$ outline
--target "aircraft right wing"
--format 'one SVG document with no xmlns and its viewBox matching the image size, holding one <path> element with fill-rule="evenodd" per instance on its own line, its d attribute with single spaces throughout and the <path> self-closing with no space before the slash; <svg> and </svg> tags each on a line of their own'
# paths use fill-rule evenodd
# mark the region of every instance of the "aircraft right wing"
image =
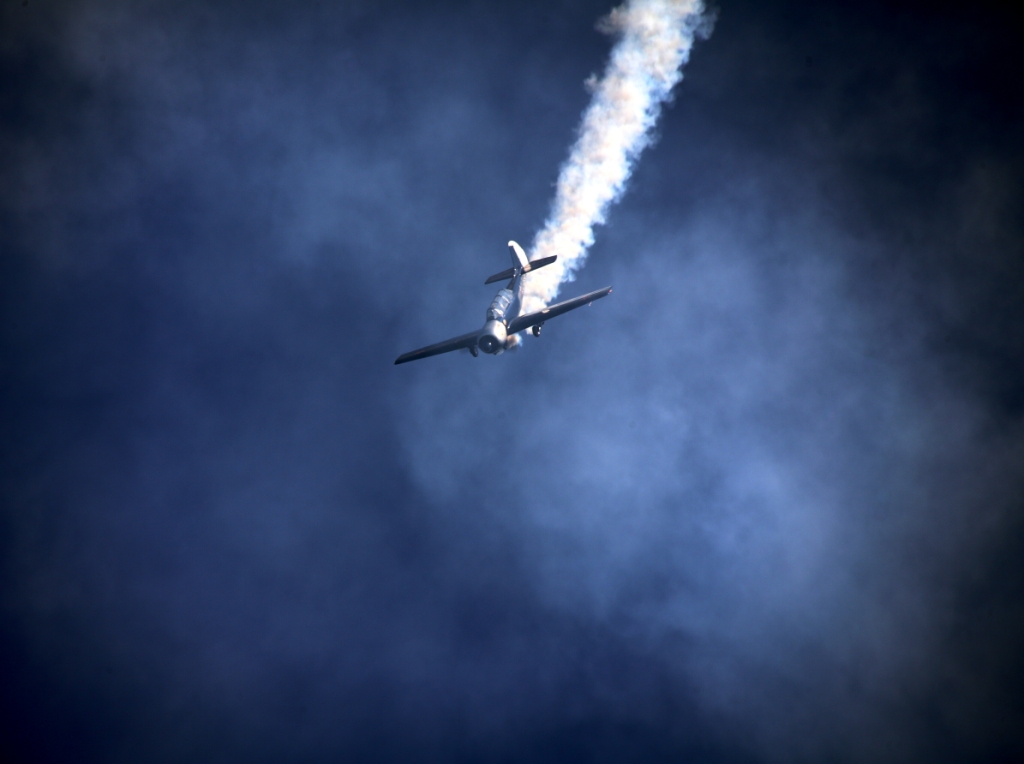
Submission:
<svg viewBox="0 0 1024 764">
<path fill-rule="evenodd" d="M 403 354 L 396 359 L 395 365 L 460 349 L 475 346 L 481 330 L 477 330 L 470 333 Z"/>
<path fill-rule="evenodd" d="M 508 324 L 508 333 L 512 334 L 542 323 L 549 319 L 590 303 L 607 295 L 612 291 L 612 287 L 607 287 L 554 305 L 534 313 L 517 317 Z"/>
</svg>

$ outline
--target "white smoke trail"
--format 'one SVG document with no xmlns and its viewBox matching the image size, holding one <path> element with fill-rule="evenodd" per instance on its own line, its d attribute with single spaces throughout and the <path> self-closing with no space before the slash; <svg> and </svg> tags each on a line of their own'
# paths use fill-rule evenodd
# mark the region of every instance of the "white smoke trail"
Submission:
<svg viewBox="0 0 1024 764">
<path fill-rule="evenodd" d="M 583 266 L 588 248 L 593 242 L 593 227 L 604 222 L 607 207 L 619 197 L 641 151 L 650 143 L 649 134 L 659 115 L 662 102 L 668 99 L 675 84 L 682 78 L 681 67 L 687 62 L 695 35 L 708 36 L 711 20 L 703 15 L 703 0 L 630 0 L 603 19 L 598 28 L 620 36 L 603 77 L 593 85 L 593 98 L 583 117 L 576 144 L 561 171 L 550 216 L 534 241 L 529 259 L 558 255 L 556 263 L 523 278 L 522 297 L 524 313 L 540 310 L 556 297 L 561 283 L 573 280 L 573 272 Z"/>
</svg>

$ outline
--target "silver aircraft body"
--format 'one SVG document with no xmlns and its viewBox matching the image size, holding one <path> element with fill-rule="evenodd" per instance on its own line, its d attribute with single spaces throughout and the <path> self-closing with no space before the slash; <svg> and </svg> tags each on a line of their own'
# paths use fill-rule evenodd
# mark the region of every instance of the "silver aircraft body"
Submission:
<svg viewBox="0 0 1024 764">
<path fill-rule="evenodd" d="M 431 356 L 462 349 L 468 350 L 475 358 L 480 351 L 492 355 L 498 355 L 511 346 L 513 334 L 529 328 L 538 337 L 545 321 L 592 302 L 609 294 L 613 288 L 608 287 L 547 307 L 535 313 L 520 315 L 521 301 L 522 275 L 555 262 L 557 255 L 529 261 L 521 247 L 514 241 L 509 241 L 509 246 L 513 267 L 488 278 L 486 284 L 510 279 L 507 285 L 499 291 L 489 306 L 483 327 L 472 332 L 401 355 L 395 361 L 396 365 Z"/>
</svg>

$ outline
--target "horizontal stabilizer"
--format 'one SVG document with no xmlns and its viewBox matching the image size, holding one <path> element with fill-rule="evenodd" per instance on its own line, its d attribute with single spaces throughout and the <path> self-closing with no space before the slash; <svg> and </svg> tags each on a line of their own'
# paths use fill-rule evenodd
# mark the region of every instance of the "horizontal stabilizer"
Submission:
<svg viewBox="0 0 1024 764">
<path fill-rule="evenodd" d="M 511 268 L 491 276 L 485 281 L 485 285 L 500 281 L 511 279 L 516 275 L 516 268 Z"/>
<path fill-rule="evenodd" d="M 524 268 L 524 272 L 529 272 L 553 263 L 557 260 L 557 255 L 553 255 L 551 256 L 528 262 L 527 266 Z"/>
<path fill-rule="evenodd" d="M 551 256 L 528 262 L 521 269 L 520 273 L 527 273 L 550 264 L 557 260 L 557 255 Z M 514 267 L 493 275 L 486 280 L 484 284 L 488 284 L 513 278 L 519 269 Z"/>
</svg>

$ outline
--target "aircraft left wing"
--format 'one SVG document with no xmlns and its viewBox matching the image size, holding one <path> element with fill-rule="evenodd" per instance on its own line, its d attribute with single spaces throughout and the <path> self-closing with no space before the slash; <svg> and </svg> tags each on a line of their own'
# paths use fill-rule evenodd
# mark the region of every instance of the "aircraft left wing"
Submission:
<svg viewBox="0 0 1024 764">
<path fill-rule="evenodd" d="M 612 291 L 612 287 L 607 287 L 551 306 L 535 313 L 517 317 L 508 324 L 508 333 L 512 334 L 542 323 L 549 319 L 590 303 L 607 295 Z"/>
<path fill-rule="evenodd" d="M 396 359 L 395 365 L 464 348 L 469 348 L 476 345 L 480 330 L 472 332 L 410 352 L 405 353 Z"/>
</svg>

